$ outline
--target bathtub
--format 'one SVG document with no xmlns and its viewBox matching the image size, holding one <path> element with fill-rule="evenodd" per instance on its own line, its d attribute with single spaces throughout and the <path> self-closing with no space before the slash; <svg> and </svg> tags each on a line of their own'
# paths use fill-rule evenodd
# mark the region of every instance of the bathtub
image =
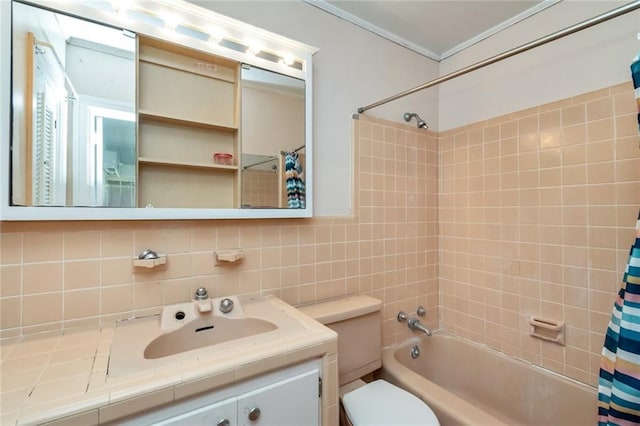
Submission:
<svg viewBox="0 0 640 426">
<path fill-rule="evenodd" d="M 562 426 L 577 425 L 595 425 L 597 421 L 597 389 L 579 383 L 484 347 L 443 332 L 439 332 L 429 337 L 423 336 L 383 350 L 382 378 L 416 395 L 426 402 L 436 414 L 442 426 L 459 425 L 558 425 Z M 421 352 L 417 360 L 410 357 L 410 347 L 416 344 Z"/>
</svg>

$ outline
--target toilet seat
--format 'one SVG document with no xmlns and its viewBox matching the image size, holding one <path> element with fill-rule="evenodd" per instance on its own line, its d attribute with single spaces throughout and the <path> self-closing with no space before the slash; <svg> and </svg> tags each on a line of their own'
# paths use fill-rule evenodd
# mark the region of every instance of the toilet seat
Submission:
<svg viewBox="0 0 640 426">
<path fill-rule="evenodd" d="M 347 416 L 354 426 L 375 425 L 386 426 L 393 425 L 397 426 L 414 425 L 439 425 L 438 419 L 428 405 L 414 395 L 383 380 L 377 380 L 347 393 L 342 396 L 343 405 Z"/>
</svg>

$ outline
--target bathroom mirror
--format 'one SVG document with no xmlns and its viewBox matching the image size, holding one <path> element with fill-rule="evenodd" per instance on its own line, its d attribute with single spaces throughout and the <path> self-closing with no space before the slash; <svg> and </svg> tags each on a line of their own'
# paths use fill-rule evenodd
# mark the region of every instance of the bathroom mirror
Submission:
<svg viewBox="0 0 640 426">
<path fill-rule="evenodd" d="M 11 203 L 18 206 L 95 207 L 136 207 L 136 129 L 135 100 L 136 89 L 135 35 L 103 25 L 16 2 L 13 6 L 13 128 L 11 170 Z"/>
<path fill-rule="evenodd" d="M 305 208 L 305 166 L 305 81 L 244 64 L 241 71 L 242 85 L 242 176 L 241 199 L 243 208 Z"/>
<path fill-rule="evenodd" d="M 201 29 L 221 16 L 185 2 L 158 2 L 155 8 L 185 8 L 189 21 L 168 27 L 163 11 L 129 10 L 124 20 L 122 10 L 114 10 L 111 2 L 86 2 L 14 1 L 0 4 L 3 53 L 2 57 L 2 94 L 11 93 L 12 104 L 2 109 L 2 154 L 3 184 L 0 220 L 241 218 L 304 217 L 312 216 L 311 107 L 311 57 L 315 49 L 249 26 L 245 30 L 263 39 L 261 51 L 250 51 L 237 40 L 245 25 L 225 17 L 221 21 L 228 26 L 225 38 L 214 43 Z M 168 50 L 168 55 L 183 54 L 188 73 L 209 76 L 227 68 L 239 75 L 230 95 L 237 102 L 227 123 L 213 122 L 144 109 L 144 98 L 156 89 L 143 89 L 154 76 L 141 73 L 151 50 Z M 192 152 L 190 160 L 146 158 L 144 136 L 157 146 L 160 139 L 150 137 L 151 122 L 190 130 L 173 140 L 158 127 L 174 147 L 169 152 Z M 201 129 L 227 134 L 226 139 L 234 141 L 228 149 L 213 147 L 203 155 L 182 142 L 200 138 Z M 270 160 L 272 186 L 258 192 L 271 198 L 255 198 L 257 183 L 264 186 L 265 167 L 254 163 Z M 272 53 L 279 40 L 293 53 L 294 60 Z M 216 155 L 229 152 L 232 161 L 219 164 Z M 200 186 L 183 186 L 184 182 L 198 181 Z M 208 57 L 220 58 L 222 65 L 208 61 Z M 225 200 L 200 203 L 202 199 L 214 200 L 223 196 Z M 151 174 L 151 168 L 162 169 L 162 174 Z M 162 175 L 162 184 L 149 184 Z M 162 201 L 150 195 L 166 194 Z M 195 101 L 187 108 L 199 109 Z M 157 84 L 159 94 L 166 85 Z M 166 57 L 150 61 L 166 62 Z M 180 194 L 190 194 L 183 201 Z M 177 66 L 161 64 L 172 69 Z"/>
</svg>

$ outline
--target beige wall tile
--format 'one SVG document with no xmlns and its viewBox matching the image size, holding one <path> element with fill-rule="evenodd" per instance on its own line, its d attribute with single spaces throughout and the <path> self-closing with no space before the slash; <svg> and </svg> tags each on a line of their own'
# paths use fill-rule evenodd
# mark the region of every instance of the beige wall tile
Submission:
<svg viewBox="0 0 640 426">
<path fill-rule="evenodd" d="M 133 309 L 133 285 L 125 285 L 123 286 L 118 286 L 102 288 L 100 292 L 100 303 L 101 301 L 100 311 L 101 315 L 125 312 L 129 311 Z"/>
<path fill-rule="evenodd" d="M 167 254 L 180 253 L 188 253 L 191 248 L 191 234 L 188 228 L 182 227 L 177 228 L 173 228 L 165 229 L 164 234 L 164 240 Z"/>
<path fill-rule="evenodd" d="M 577 124 L 563 127 L 563 144 L 566 145 L 581 144 L 586 142 L 587 138 L 587 129 L 585 124 Z"/>
<path fill-rule="evenodd" d="M 100 263 L 100 280 L 101 286 L 105 286 L 118 285 L 130 283 L 133 281 L 132 262 L 132 257 L 128 257 L 124 258 L 111 258 L 103 259 Z"/>
<path fill-rule="evenodd" d="M 100 262 L 97 260 L 82 260 L 80 261 L 74 261 L 64 262 L 63 266 L 64 280 L 64 289 L 67 290 L 82 289 L 100 286 Z"/>
<path fill-rule="evenodd" d="M 4 266 L 0 266 L 0 297 L 17 296 L 21 294 L 22 284 L 22 269 L 20 265 L 8 265 Z"/>
<path fill-rule="evenodd" d="M 63 262 L 55 262 L 53 263 L 39 263 L 25 264 L 23 267 L 23 283 L 22 288 L 23 294 L 30 294 L 59 291 L 63 289 Z"/>
<path fill-rule="evenodd" d="M 608 96 L 586 103 L 587 115 L 587 120 L 589 121 L 602 119 L 612 117 L 614 112 L 613 107 L 613 97 Z"/>
<path fill-rule="evenodd" d="M 69 260 L 95 258 L 100 257 L 100 241 L 101 233 L 98 231 L 86 231 L 84 232 L 67 232 L 63 234 L 64 245 L 64 259 Z"/>
<path fill-rule="evenodd" d="M 92 289 L 88 290 L 66 291 L 63 294 L 64 312 L 63 319 L 66 320 L 98 316 L 100 312 L 100 308 L 99 304 L 100 298 L 99 289 Z"/>
<path fill-rule="evenodd" d="M 0 320 L 3 329 L 9 329 L 19 327 L 22 325 L 22 297 L 2 297 L 0 300 Z"/>
<path fill-rule="evenodd" d="M 23 239 L 23 259 L 24 263 L 54 261 L 58 261 L 63 259 L 63 234 L 57 232 L 45 233 L 41 233 L 25 233 Z"/>
<path fill-rule="evenodd" d="M 614 120 L 610 118 L 607 119 L 594 121 L 587 123 L 587 141 L 591 142 L 612 139 L 615 135 Z"/>
<path fill-rule="evenodd" d="M 615 181 L 620 182 L 636 182 L 640 180 L 640 167 L 638 167 L 638 159 L 630 159 L 628 160 L 620 160 L 616 162 L 615 171 Z"/>
<path fill-rule="evenodd" d="M 23 233 L 4 233 L 0 235 L 0 265 L 18 264 L 22 262 L 23 256 Z"/>
<path fill-rule="evenodd" d="M 132 229 L 116 230 L 109 229 L 101 231 L 101 257 L 106 258 L 111 257 L 134 256 L 134 249 L 133 245 L 134 237 L 134 233 Z"/>
<path fill-rule="evenodd" d="M 576 105 L 568 106 L 561 110 L 562 124 L 563 127 L 566 127 L 582 123 L 586 121 L 586 109 L 584 104 L 580 104 Z"/>
<path fill-rule="evenodd" d="M 23 306 L 22 319 L 23 326 L 37 325 L 47 323 L 57 322 L 63 320 L 62 309 L 62 292 L 56 292 L 52 293 L 31 295 L 25 295 L 22 299 Z"/>
</svg>

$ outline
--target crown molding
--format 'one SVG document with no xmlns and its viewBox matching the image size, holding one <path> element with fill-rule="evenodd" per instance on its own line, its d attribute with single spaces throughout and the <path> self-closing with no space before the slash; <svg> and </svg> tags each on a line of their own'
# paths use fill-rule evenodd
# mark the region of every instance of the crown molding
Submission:
<svg viewBox="0 0 640 426">
<path fill-rule="evenodd" d="M 339 8 L 331 4 L 324 0 L 302 0 L 306 3 L 360 27 L 379 36 L 426 57 L 439 62 L 473 45 L 498 33 L 542 11 L 562 1 L 563 0 L 545 0 L 531 8 L 454 47 L 439 55 L 432 51 L 407 40 L 395 34 L 385 30 L 369 22 Z"/>
</svg>

